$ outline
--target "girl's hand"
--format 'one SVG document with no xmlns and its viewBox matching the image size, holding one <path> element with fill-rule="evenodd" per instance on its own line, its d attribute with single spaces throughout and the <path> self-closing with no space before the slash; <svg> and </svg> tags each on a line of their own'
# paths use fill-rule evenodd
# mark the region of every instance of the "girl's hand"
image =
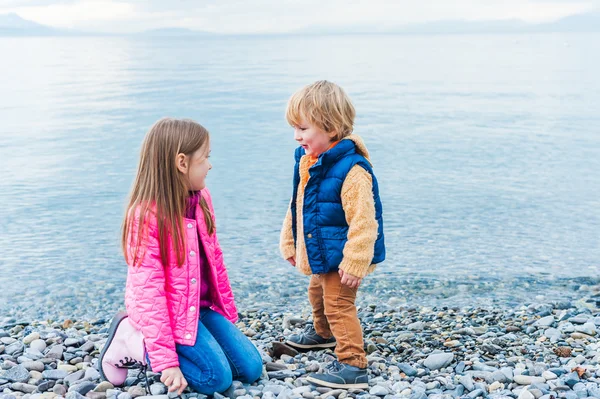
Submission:
<svg viewBox="0 0 600 399">
<path fill-rule="evenodd" d="M 181 395 L 184 390 L 188 385 L 179 367 L 172 367 L 166 369 L 162 371 L 162 375 L 160 381 L 168 387 L 169 392 L 177 391 L 178 395 Z"/>
<path fill-rule="evenodd" d="M 287 260 L 291 265 L 295 267 L 296 265 L 295 258 L 294 256 L 287 259 Z"/>
<path fill-rule="evenodd" d="M 341 283 L 351 288 L 358 288 L 362 282 L 362 278 L 357 277 L 343 271 L 343 270 L 339 269 L 339 274 L 341 278 Z"/>
</svg>

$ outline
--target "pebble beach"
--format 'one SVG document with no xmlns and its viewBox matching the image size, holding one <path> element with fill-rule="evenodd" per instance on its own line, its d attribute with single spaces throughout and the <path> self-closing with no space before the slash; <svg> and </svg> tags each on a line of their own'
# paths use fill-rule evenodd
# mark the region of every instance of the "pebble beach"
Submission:
<svg viewBox="0 0 600 399">
<path fill-rule="evenodd" d="M 600 325 L 600 288 L 590 286 L 587 295 L 578 300 L 533 303 L 516 307 L 454 306 L 426 306 L 408 303 L 396 297 L 381 298 L 378 302 L 375 293 L 365 295 L 359 308 L 368 356 L 370 380 L 368 390 L 346 390 L 315 387 L 306 381 L 306 374 L 317 371 L 335 358 L 331 350 L 300 353 L 283 343 L 285 337 L 311 323 L 308 304 L 240 305 L 238 327 L 253 341 L 263 357 L 264 369 L 260 380 L 250 385 L 235 381 L 227 391 L 213 396 L 218 399 L 225 397 L 240 399 L 342 399 L 346 398 L 375 399 L 408 398 L 412 399 L 491 398 L 547 399 L 556 398 L 600 398 L 600 342 L 597 335 Z M 101 379 L 97 367 L 98 356 L 106 340 L 110 319 L 66 320 L 5 323 L 0 329 L 0 399 L 126 399 L 150 397 L 168 399 L 169 395 L 158 374 L 149 373 L 149 387 L 132 369 L 124 387 L 115 387 Z M 184 399 L 206 397 L 188 389 L 183 395 Z"/>
</svg>

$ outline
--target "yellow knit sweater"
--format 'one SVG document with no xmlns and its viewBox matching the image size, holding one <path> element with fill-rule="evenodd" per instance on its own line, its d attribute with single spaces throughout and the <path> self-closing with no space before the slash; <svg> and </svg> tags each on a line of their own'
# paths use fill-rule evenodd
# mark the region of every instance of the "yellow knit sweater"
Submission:
<svg viewBox="0 0 600 399">
<path fill-rule="evenodd" d="M 355 165 L 349 172 L 344 181 L 341 194 L 342 204 L 348 226 L 348 239 L 343 250 L 343 259 L 339 266 L 340 269 L 354 276 L 362 278 L 373 271 L 376 265 L 371 263 L 374 255 L 374 245 L 377 238 L 378 223 L 375 217 L 375 206 L 372 188 L 372 179 L 370 174 L 359 165 Z M 297 246 L 294 245 L 292 226 L 292 215 L 289 207 L 282 227 L 280 239 L 280 251 L 285 260 L 295 256 L 296 266 L 302 273 L 308 275 L 312 274 L 307 255 L 306 247 L 303 230 L 303 203 L 305 186 L 302 182 L 307 180 L 309 157 L 305 155 L 300 159 L 300 182 L 298 189 L 296 205 L 297 219 Z M 369 160 L 369 154 L 361 138 L 353 134 L 343 140 L 352 140 L 356 145 L 357 152 Z"/>
</svg>

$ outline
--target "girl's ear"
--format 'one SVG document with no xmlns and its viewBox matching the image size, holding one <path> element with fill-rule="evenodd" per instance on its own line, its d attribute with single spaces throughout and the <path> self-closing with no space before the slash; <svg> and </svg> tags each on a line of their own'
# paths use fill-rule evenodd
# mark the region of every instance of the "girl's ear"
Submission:
<svg viewBox="0 0 600 399">
<path fill-rule="evenodd" d="M 189 161 L 188 157 L 184 154 L 183 153 L 179 153 L 176 157 L 176 166 L 179 171 L 184 174 L 187 174 L 189 165 Z"/>
</svg>

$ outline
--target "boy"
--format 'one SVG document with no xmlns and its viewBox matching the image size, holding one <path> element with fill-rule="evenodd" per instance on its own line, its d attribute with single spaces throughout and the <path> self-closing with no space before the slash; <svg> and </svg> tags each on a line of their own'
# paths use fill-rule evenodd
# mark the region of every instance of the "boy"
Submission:
<svg viewBox="0 0 600 399">
<path fill-rule="evenodd" d="M 292 96 L 287 106 L 286 118 L 294 130 L 294 138 L 300 144 L 295 153 L 295 164 L 292 199 L 282 228 L 280 246 L 282 256 L 306 275 L 311 275 L 308 294 L 313 310 L 313 325 L 308 325 L 302 333 L 290 336 L 286 343 L 295 348 L 307 350 L 335 347 L 338 360 L 327 366 L 323 373 L 311 373 L 306 379 L 313 384 L 332 388 L 355 389 L 368 389 L 367 363 L 361 327 L 355 304 L 357 290 L 363 278 L 375 269 L 375 265 L 385 259 L 382 210 L 377 181 L 373 173 L 367 149 L 359 136 L 352 134 L 355 115 L 355 110 L 347 94 L 336 84 L 326 81 L 318 81 L 301 89 Z"/>
</svg>

